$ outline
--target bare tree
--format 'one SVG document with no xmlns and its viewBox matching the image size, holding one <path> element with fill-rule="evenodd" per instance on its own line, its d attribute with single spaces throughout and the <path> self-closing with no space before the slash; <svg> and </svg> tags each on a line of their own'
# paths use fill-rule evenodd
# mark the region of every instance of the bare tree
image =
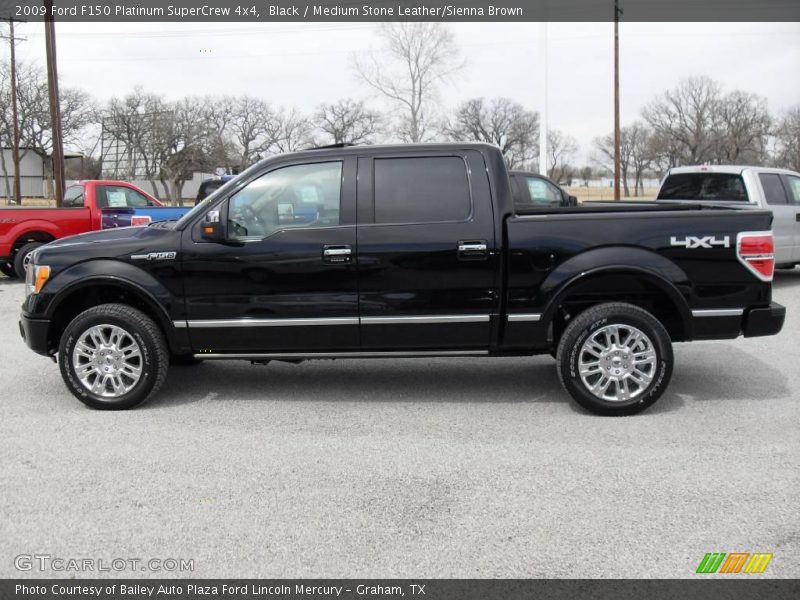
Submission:
<svg viewBox="0 0 800 600">
<path fill-rule="evenodd" d="M 190 180 L 196 171 L 209 171 L 214 167 L 212 149 L 216 138 L 207 121 L 197 118 L 198 101 L 193 98 L 186 98 L 173 105 L 171 128 L 165 132 L 165 137 L 158 146 L 165 152 L 161 162 L 161 176 L 169 181 L 171 185 L 170 198 L 177 200 L 178 205 L 183 206 L 183 187 L 186 181 Z"/>
<path fill-rule="evenodd" d="M 620 153 L 619 157 L 620 171 L 620 176 L 623 187 L 623 194 L 626 198 L 630 196 L 629 183 L 629 170 L 631 163 L 631 149 L 629 137 L 625 128 L 620 128 Z M 613 168 L 615 157 L 615 143 L 614 134 L 611 133 L 601 137 L 595 138 L 593 142 L 594 147 L 597 152 L 595 160 L 602 166 L 606 168 Z"/>
<path fill-rule="evenodd" d="M 509 168 L 519 168 L 536 157 L 538 151 L 539 119 L 538 113 L 526 110 L 522 105 L 507 98 L 496 98 L 486 101 L 482 97 L 466 101 L 458 107 L 452 121 L 446 123 L 444 130 L 449 137 L 456 141 L 479 141 L 493 144 L 499 147 Z"/>
<path fill-rule="evenodd" d="M 771 122 L 765 99 L 755 94 L 735 90 L 725 95 L 720 104 L 721 129 L 718 138 L 717 160 L 724 163 L 743 164 L 763 163 L 766 158 Z"/>
<path fill-rule="evenodd" d="M 568 183 L 576 170 L 570 165 L 570 161 L 578 150 L 578 145 L 575 139 L 571 136 L 557 129 L 549 129 L 548 134 L 548 176 L 554 181 L 559 184 Z"/>
<path fill-rule="evenodd" d="M 404 141 L 415 143 L 422 142 L 428 137 L 439 84 L 462 67 L 452 33 L 444 25 L 428 22 L 387 22 L 380 25 L 384 44 L 383 54 L 378 55 L 373 50 L 354 60 L 357 73 L 371 87 L 394 103 L 401 110 L 394 132 Z"/>
<path fill-rule="evenodd" d="M 630 182 L 633 178 L 634 188 L 633 195 L 637 197 L 642 189 L 642 182 L 644 171 L 651 166 L 652 158 L 651 131 L 642 121 L 637 121 L 630 125 L 620 129 L 620 168 L 624 197 L 631 197 Z M 613 133 L 594 139 L 594 146 L 598 153 L 598 161 L 604 168 L 613 168 L 615 151 Z"/>
<path fill-rule="evenodd" d="M 314 115 L 314 125 L 323 133 L 323 139 L 316 142 L 314 145 L 370 143 L 381 127 L 381 116 L 378 112 L 368 109 L 362 101 L 354 101 L 348 98 L 329 104 L 321 104 Z"/>
<path fill-rule="evenodd" d="M 206 122 L 208 129 L 210 157 L 208 161 L 216 167 L 222 167 L 228 173 L 238 171 L 242 166 L 241 155 L 231 133 L 237 99 L 231 96 L 207 96 L 198 99 L 198 117 Z"/>
<path fill-rule="evenodd" d="M 21 158 L 29 151 L 33 151 L 44 159 L 49 159 L 52 151 L 52 133 L 48 101 L 47 80 L 44 72 L 39 66 L 17 63 L 17 82 L 18 122 L 20 138 Z M 78 89 L 63 87 L 60 93 L 61 115 L 63 140 L 67 144 L 78 144 L 84 131 L 95 119 L 95 101 L 86 93 Z M 7 85 L 9 65 L 5 62 L 0 65 L 0 80 L 3 84 L 0 94 L 0 146 L 11 147 L 11 132 L 13 128 L 10 106 L 10 89 Z M 49 183 L 52 191 L 52 169 L 48 167 L 50 171 Z M 0 164 L 4 174 L 7 178 L 6 165 Z"/>
<path fill-rule="evenodd" d="M 592 178 L 594 174 L 594 169 L 590 165 L 586 165 L 580 169 L 580 177 L 585 187 L 589 187 L 589 183 Z"/>
<path fill-rule="evenodd" d="M 302 114 L 294 108 L 288 109 L 284 108 L 274 114 L 274 123 L 269 135 L 272 140 L 270 151 L 277 153 L 295 152 L 313 145 L 313 128 L 309 121 L 308 117 Z"/>
<path fill-rule="evenodd" d="M 669 159 L 669 167 L 679 163 L 690 164 L 700 164 L 714 159 L 717 146 L 718 133 L 722 128 L 720 107 L 722 102 L 720 85 L 707 76 L 685 78 L 675 89 L 666 91 L 644 108 L 642 115 L 661 142 L 660 149 Z"/>
<path fill-rule="evenodd" d="M 265 101 L 247 96 L 237 97 L 233 102 L 232 117 L 230 124 L 230 134 L 239 149 L 241 158 L 239 167 L 243 169 L 264 157 L 275 143 L 280 133 L 280 124 L 275 113 Z"/>
<path fill-rule="evenodd" d="M 800 104 L 793 107 L 782 116 L 775 131 L 775 136 L 777 141 L 775 160 L 778 166 L 794 170 L 795 171 L 800 171 Z"/>
<path fill-rule="evenodd" d="M 645 172 L 652 167 L 653 163 L 652 138 L 652 132 L 642 121 L 637 121 L 626 128 L 628 140 L 630 156 L 630 166 L 634 175 L 634 196 L 644 195 L 644 189 L 643 180 Z"/>
<path fill-rule="evenodd" d="M 166 198 L 172 198 L 165 178 L 161 178 L 161 166 L 174 142 L 172 106 L 161 96 L 148 92 L 138 86 L 129 94 L 120 98 L 111 98 L 102 114 L 102 123 L 108 143 L 113 143 L 115 152 L 123 152 L 125 157 L 120 157 L 124 162 L 113 175 L 132 179 L 143 177 L 149 180 L 154 192 L 158 197 L 162 196 L 157 187 L 157 180 L 161 182 Z"/>
</svg>

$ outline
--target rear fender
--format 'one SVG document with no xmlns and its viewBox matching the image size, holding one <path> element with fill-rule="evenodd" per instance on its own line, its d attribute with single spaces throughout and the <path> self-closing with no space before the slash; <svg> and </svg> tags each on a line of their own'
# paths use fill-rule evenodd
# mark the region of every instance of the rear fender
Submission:
<svg viewBox="0 0 800 600">
<path fill-rule="evenodd" d="M 688 334 L 688 327 L 691 322 L 691 313 L 686 300 L 679 288 L 688 289 L 691 284 L 685 272 L 673 262 L 653 251 L 638 247 L 624 246 L 611 246 L 591 250 L 577 255 L 559 264 L 555 270 L 551 272 L 542 284 L 540 292 L 546 306 L 541 320 L 549 324 L 555 316 L 559 307 L 575 288 L 579 284 L 600 276 L 625 274 L 641 279 L 661 291 L 667 296 L 678 311 Z M 627 290 L 609 290 L 609 296 L 618 293 L 623 293 Z"/>
</svg>

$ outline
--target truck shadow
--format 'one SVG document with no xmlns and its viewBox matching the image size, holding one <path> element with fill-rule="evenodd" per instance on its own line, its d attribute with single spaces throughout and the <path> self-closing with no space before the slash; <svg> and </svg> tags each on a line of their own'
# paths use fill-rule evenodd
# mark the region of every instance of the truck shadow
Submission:
<svg viewBox="0 0 800 600">
<path fill-rule="evenodd" d="M 164 386 L 156 399 L 144 407 L 158 408 L 201 401 L 295 401 L 404 402 L 475 403 L 564 402 L 568 399 L 557 378 L 554 361 L 548 357 L 515 359 L 395 359 L 310 361 L 296 365 L 274 362 L 266 366 L 253 366 L 246 362 L 208 362 L 195 367 L 172 368 Z"/>
<path fill-rule="evenodd" d="M 792 270 L 776 270 L 773 281 L 773 289 L 779 289 L 792 286 L 800 285 L 800 268 L 796 268 Z"/>
<path fill-rule="evenodd" d="M 689 399 L 695 401 L 775 399 L 788 397 L 791 393 L 786 373 L 768 362 L 731 344 L 703 344 L 695 342 L 683 352 L 680 344 L 676 348 L 676 363 L 671 384 L 662 401 L 668 396 L 677 396 L 684 400 Z M 709 361 L 708 357 L 714 357 L 714 362 Z M 696 359 L 702 354 L 703 360 Z"/>
<path fill-rule="evenodd" d="M 590 414 L 572 402 L 558 381 L 554 361 L 547 356 L 531 358 L 398 360 L 360 360 L 312 361 L 296 365 L 274 362 L 266 366 L 253 366 L 245 362 L 210 362 L 194 367 L 172 368 L 165 385 L 156 399 L 142 408 L 158 409 L 199 402 L 259 401 L 346 402 L 521 403 L 567 403 L 576 413 Z M 677 362 L 670 387 L 661 399 L 644 414 L 649 415 L 678 410 L 688 401 L 771 399 L 785 397 L 790 394 L 785 373 L 741 349 L 715 346 L 714 355 L 725 355 L 724 373 L 715 365 L 695 360 L 691 354 L 677 347 Z M 710 345 L 701 345 L 706 355 Z"/>
</svg>

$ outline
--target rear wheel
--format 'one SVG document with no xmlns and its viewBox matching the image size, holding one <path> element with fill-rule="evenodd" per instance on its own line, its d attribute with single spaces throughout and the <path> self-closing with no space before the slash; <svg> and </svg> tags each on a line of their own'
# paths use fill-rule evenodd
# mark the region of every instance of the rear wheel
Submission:
<svg viewBox="0 0 800 600">
<path fill-rule="evenodd" d="M 29 260 L 30 253 L 44 244 L 38 242 L 31 242 L 22 246 L 17 252 L 14 257 L 13 264 L 14 270 L 18 278 L 25 279 L 25 269 Z"/>
<path fill-rule="evenodd" d="M 59 349 L 59 362 L 62 376 L 68 388 L 83 403 L 93 408 L 107 410 L 118 410 L 131 408 L 142 403 L 158 390 L 165 380 L 169 364 L 169 355 L 164 337 L 155 322 L 139 310 L 123 304 L 104 304 L 85 311 L 76 317 L 67 327 L 62 337 Z"/>
<path fill-rule="evenodd" d="M 657 401 L 668 385 L 673 370 L 673 355 L 670 337 L 663 326 L 652 314 L 636 306 L 623 303 L 607 303 L 586 310 L 569 323 L 560 340 L 557 353 L 557 368 L 562 385 L 580 405 L 596 414 L 614 416 L 631 415 L 642 411 Z"/>
</svg>

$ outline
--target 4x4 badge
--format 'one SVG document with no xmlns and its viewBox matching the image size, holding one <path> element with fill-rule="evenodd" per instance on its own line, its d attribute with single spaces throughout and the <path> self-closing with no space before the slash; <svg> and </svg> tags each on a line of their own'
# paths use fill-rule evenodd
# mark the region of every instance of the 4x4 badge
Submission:
<svg viewBox="0 0 800 600">
<path fill-rule="evenodd" d="M 730 248 L 730 236 L 725 236 L 721 238 L 717 238 L 713 236 L 704 236 L 702 237 L 688 236 L 682 239 L 672 236 L 670 239 L 671 246 L 675 246 L 684 247 L 688 249 L 697 248 L 710 248 L 717 247 Z"/>
<path fill-rule="evenodd" d="M 153 252 L 146 254 L 131 255 L 131 260 L 145 260 L 149 261 L 162 260 L 173 260 L 177 257 L 177 252 L 171 251 L 173 252 Z"/>
</svg>

